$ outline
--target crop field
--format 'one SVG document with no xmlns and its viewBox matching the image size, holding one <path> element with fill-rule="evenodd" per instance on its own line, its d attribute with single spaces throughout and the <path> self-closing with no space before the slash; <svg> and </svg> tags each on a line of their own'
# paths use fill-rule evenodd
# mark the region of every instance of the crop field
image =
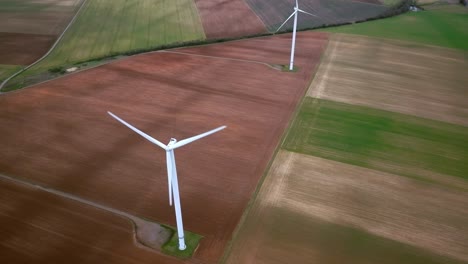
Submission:
<svg viewBox="0 0 468 264">
<path fill-rule="evenodd" d="M 334 34 L 331 39 L 316 76 L 309 90 L 308 95 L 313 97 L 365 106 L 462 125 L 468 126 L 467 106 L 468 96 L 466 92 L 468 60 L 465 53 L 457 50 L 417 45 L 413 43 L 387 40 L 340 34 Z"/>
<path fill-rule="evenodd" d="M 343 33 L 363 35 L 374 37 L 404 40 L 425 44 L 435 45 L 467 51 L 468 27 L 466 27 L 468 20 L 468 9 L 458 5 L 440 5 L 423 12 L 410 12 L 397 16 L 367 23 L 362 23 L 333 28 L 322 29 L 327 32 L 338 33 Z"/>
<path fill-rule="evenodd" d="M 51 0 L 0 0 L 0 32 L 49 35 L 59 35 L 63 30 L 83 0 L 49 1 Z"/>
<path fill-rule="evenodd" d="M 207 38 L 211 39 L 215 38 L 240 37 L 262 33 L 266 32 L 265 25 L 243 0 L 232 0 L 228 1 L 224 0 L 194 0 L 200 13 L 201 19 L 203 23 L 203 27 Z"/>
<path fill-rule="evenodd" d="M 327 24 L 336 24 L 346 22 L 351 22 L 377 16 L 387 10 L 386 6 L 360 2 L 343 0 L 310 0 L 306 1 L 301 1 L 299 7 L 303 10 L 318 15 L 319 17 L 314 17 L 304 14 L 300 14 L 298 20 L 298 29 L 311 28 L 321 26 Z M 275 32 L 278 28 L 289 16 L 293 12 L 293 8 L 295 4 L 295 0 L 276 0 L 272 1 L 256 0 L 246 0 L 246 2 L 252 9 L 262 20 L 270 32 Z M 292 18 L 281 30 L 292 30 L 293 24 Z"/>
<path fill-rule="evenodd" d="M 25 65 L 30 64 L 45 54 L 65 27 L 76 11 L 82 0 L 56 1 L 38 0 L 40 1 L 26 0 L 17 1 L 9 0 L 0 0 L 0 64 Z"/>
<path fill-rule="evenodd" d="M 373 39 L 366 37 L 335 33 L 331 36 L 315 77 L 279 151 L 254 200 L 245 215 L 224 258 L 226 264 L 245 263 L 425 263 L 468 263 L 468 231 L 468 211 L 465 205 L 468 197 L 468 134 L 466 78 L 467 59 L 464 51 L 420 44 L 405 36 L 410 31 L 402 27 L 401 40 Z M 451 35 L 438 36 L 438 31 L 428 25 L 428 30 L 422 33 L 421 43 L 433 44 L 430 34 L 440 43 L 451 43 Z M 363 24 L 383 23 L 386 19 Z M 383 26 L 375 31 L 388 32 Z M 329 31 L 346 32 L 345 28 Z"/>
<path fill-rule="evenodd" d="M 0 233 L 2 237 L 0 244 L 0 258 L 3 263 L 127 263 L 141 264 L 147 263 L 151 260 L 163 260 L 157 263 L 177 263 L 176 260 L 147 249 L 135 246 L 134 242 L 133 225 L 126 219 L 117 217 L 110 213 L 66 199 L 62 199 L 57 196 L 0 179 Z"/>
<path fill-rule="evenodd" d="M 55 41 L 56 36 L 48 35 L 32 34 L 12 33 L 8 33 L 0 32 L 0 64 L 21 65 L 28 65 L 34 62 L 48 51 Z"/>
<path fill-rule="evenodd" d="M 237 59 L 213 55 L 209 47 L 219 51 L 222 44 L 208 46 L 197 54 L 184 53 L 184 49 L 140 55 L 35 86 L 21 91 L 0 95 L 0 143 L 2 150 L 0 173 L 67 193 L 153 221 L 174 226 L 175 222 L 173 210 L 168 204 L 166 170 L 164 152 L 150 144 L 105 114 L 109 110 L 165 143 L 171 137 L 182 139 L 224 124 L 229 127 L 221 132 L 176 151 L 185 229 L 203 236 L 199 247 L 192 259 L 183 263 L 217 263 L 223 252 L 299 101 L 305 93 L 314 70 L 327 41 L 327 36 L 320 33 L 298 33 L 298 50 L 296 61 L 299 71 L 294 73 L 279 71 L 269 64 L 289 62 L 289 49 L 284 49 L 290 42 L 290 34 L 230 43 L 240 49 L 253 49 L 248 53 L 257 53 L 252 61 L 247 55 Z M 66 245 L 67 241 L 84 241 L 79 232 L 53 242 Z M 155 254 L 145 259 L 145 263 L 164 263 L 165 256 Z M 104 233 L 97 232 L 102 243 L 113 243 L 113 239 Z M 14 254 L 15 248 L 1 240 L 2 250 Z M 38 238 L 31 233 L 18 234 L 18 239 Z M 38 250 L 42 243 L 30 243 L 30 251 Z M 49 226 L 50 230 L 61 234 L 61 226 Z M 27 213 L 28 206 L 17 208 L 19 215 Z M 108 248 L 108 244 L 95 244 L 97 250 Z M 31 221 L 43 217 L 38 209 Z M 9 217 L 9 211 L 2 210 L 2 217 Z M 32 230 L 34 222 L 24 219 Z M 230 54 L 233 46 L 228 46 L 225 51 Z M 100 256 L 95 256 L 94 262 L 100 262 Z M 86 229 L 81 225 L 77 230 Z"/>
<path fill-rule="evenodd" d="M 79 62 L 123 52 L 160 46 L 165 44 L 204 39 L 203 29 L 194 3 L 190 0 L 163 0 L 159 1 L 147 0 L 89 0 L 72 27 L 65 35 L 62 41 L 46 60 L 34 67 L 31 71 L 44 70 L 61 65 Z"/>
<path fill-rule="evenodd" d="M 365 107 L 307 97 L 304 102 L 299 114 L 290 131 L 283 147 L 288 150 L 312 155 L 388 172 L 396 174 L 431 180 L 434 174 L 451 175 L 444 178 L 457 177 L 468 180 L 468 127 L 426 119 Z"/>
<path fill-rule="evenodd" d="M 404 263 L 413 264 L 466 263 L 468 256 L 466 249 L 468 245 L 468 211 L 464 203 L 468 198 L 468 192 L 433 184 L 311 156 L 293 153 L 282 150 L 278 154 L 234 242 L 226 264 L 249 263 L 337 263 Z M 465 191 L 468 186 L 465 181 Z"/>
</svg>

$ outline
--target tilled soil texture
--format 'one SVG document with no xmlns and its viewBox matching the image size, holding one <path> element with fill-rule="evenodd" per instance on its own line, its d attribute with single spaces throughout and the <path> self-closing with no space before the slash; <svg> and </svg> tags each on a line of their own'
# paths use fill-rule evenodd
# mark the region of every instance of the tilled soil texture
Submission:
<svg viewBox="0 0 468 264">
<path fill-rule="evenodd" d="M 432 46 L 427 46 L 406 42 L 378 39 L 348 35 L 334 34 L 331 40 L 319 69 L 308 93 L 309 96 L 353 104 L 366 106 L 463 125 L 468 126 L 468 93 L 466 92 L 468 59 L 465 53 L 460 51 Z"/>
<path fill-rule="evenodd" d="M 198 9 L 201 17 L 206 36 L 211 39 L 216 38 L 240 37 L 262 33 L 266 33 L 266 27 L 260 19 L 243 0 L 195 0 Z"/>
<path fill-rule="evenodd" d="M 315 157 L 280 150 L 248 215 L 235 240 L 227 264 L 248 263 L 385 263 L 431 264 L 442 263 L 466 263 L 468 256 L 466 249 L 468 245 L 468 209 L 464 203 L 468 198 L 468 193 L 457 188 L 451 188 Z M 465 190 L 468 182 L 463 182 Z"/>
<path fill-rule="evenodd" d="M 178 263 L 176 259 L 137 245 L 133 233 L 133 225 L 129 220 L 87 205 L 58 197 L 40 190 L 32 189 L 0 178 L 0 234 L 2 234 L 0 241 L 0 260 L 4 263 L 120 263 L 132 263 L 136 264 L 143 263 L 162 263 L 157 261 L 162 260 L 166 263 Z"/>
<path fill-rule="evenodd" d="M 65 10 L 58 12 L 56 11 L 50 12 L 46 10 L 37 10 L 25 12 L 20 10 L 10 11 L 4 11 L 0 9 L 0 32 L 21 33 L 30 34 L 58 35 L 63 31 L 74 14 L 74 9 L 68 8 L 71 10 Z"/>
<path fill-rule="evenodd" d="M 233 48 L 253 50 L 246 54 L 259 53 L 253 58 L 256 62 L 198 55 L 162 52 L 140 55 L 19 91 L 0 96 L 0 144 L 2 148 L 0 172 L 43 184 L 140 217 L 175 226 L 174 210 L 168 204 L 166 165 L 164 151 L 148 142 L 109 116 L 106 111 L 110 111 L 165 143 L 173 136 L 179 140 L 227 124 L 225 130 L 176 150 L 184 225 L 186 229 L 204 236 L 192 263 L 217 263 L 276 147 L 300 99 L 304 94 L 327 40 L 324 34 L 306 32 L 298 34 L 296 64 L 299 68 L 298 72 L 282 72 L 263 63 L 288 63 L 290 35 L 262 38 L 259 46 L 257 40 L 238 41 L 226 47 L 227 55 Z M 200 48 L 204 52 L 210 53 L 210 48 Z M 217 49 L 225 44 L 208 46 Z M 39 246 L 35 242 L 31 247 Z"/>
<path fill-rule="evenodd" d="M 48 51 L 56 39 L 63 31 L 81 5 L 83 0 L 68 0 L 64 1 L 52 0 L 26 0 L 18 1 L 4 0 L 0 2 L 0 64 L 23 65 L 28 65 L 38 59 Z"/>
<path fill-rule="evenodd" d="M 0 64 L 19 65 L 28 65 L 32 63 L 38 59 L 46 53 L 55 40 L 57 36 L 49 35 L 28 34 L 16 33 L 6 33 L 0 32 Z"/>
<path fill-rule="evenodd" d="M 303 13 L 299 13 L 298 18 L 298 29 L 313 28 L 325 25 L 331 25 L 359 21 L 378 16 L 387 10 L 386 6 L 354 1 L 344 0 L 304 0 L 299 2 L 299 8 L 307 12 L 314 14 L 315 16 L 308 15 Z M 295 0 L 244 0 L 260 18 L 270 32 L 274 32 L 278 30 L 279 26 L 294 12 Z M 281 30 L 293 30 L 293 19 L 291 18 L 283 27 Z"/>
</svg>

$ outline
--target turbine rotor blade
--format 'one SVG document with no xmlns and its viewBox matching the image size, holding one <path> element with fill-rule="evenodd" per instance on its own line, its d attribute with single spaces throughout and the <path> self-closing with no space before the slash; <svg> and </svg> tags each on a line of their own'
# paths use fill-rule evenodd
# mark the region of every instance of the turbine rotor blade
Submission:
<svg viewBox="0 0 468 264">
<path fill-rule="evenodd" d="M 173 169 L 172 156 L 170 152 L 171 151 L 166 151 L 166 162 L 167 166 L 168 184 L 169 202 L 170 206 L 172 206 L 172 179 Z"/>
<path fill-rule="evenodd" d="M 305 11 L 300 9 L 297 9 L 297 11 L 310 15 L 315 17 L 319 17 L 318 16 Z"/>
<path fill-rule="evenodd" d="M 276 33 L 292 18 L 297 12 L 297 10 L 295 10 L 281 25 L 275 32 Z"/>
<path fill-rule="evenodd" d="M 296 0 L 296 8 L 300 8 L 298 6 L 298 0 Z"/>
<path fill-rule="evenodd" d="M 179 141 L 173 145 L 169 147 L 167 147 L 171 150 L 175 149 L 190 143 L 199 139 L 207 136 L 217 132 L 225 128 L 226 128 L 226 126 L 222 126 L 217 128 L 201 134 L 196 136 L 195 136 Z"/>
<path fill-rule="evenodd" d="M 112 113 L 108 111 L 108 114 L 129 128 L 143 137 L 149 141 L 162 148 L 166 150 L 167 150 L 167 146 L 159 141 L 150 136 L 138 129 L 134 127 L 122 119 Z"/>
</svg>

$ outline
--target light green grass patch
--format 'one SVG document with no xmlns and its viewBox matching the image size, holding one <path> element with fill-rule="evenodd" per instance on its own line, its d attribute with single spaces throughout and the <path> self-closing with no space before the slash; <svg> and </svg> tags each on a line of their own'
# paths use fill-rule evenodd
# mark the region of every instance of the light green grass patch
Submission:
<svg viewBox="0 0 468 264">
<path fill-rule="evenodd" d="M 23 66 L 17 65 L 4 65 L 0 64 L 0 82 L 1 82 L 6 79 L 10 76 L 14 74 L 16 72 L 20 70 Z"/>
<path fill-rule="evenodd" d="M 418 12 L 410 12 L 397 16 L 384 19 L 331 28 L 321 30 L 334 33 L 343 33 L 363 35 L 374 37 L 389 38 L 403 40 L 464 50 L 468 50 L 467 39 L 468 41 L 468 15 L 462 12 L 467 8 L 457 5 L 441 10 L 430 10 Z"/>
<path fill-rule="evenodd" d="M 166 254 L 174 256 L 185 259 L 186 258 L 190 258 L 194 252 L 197 248 L 202 237 L 203 236 L 184 230 L 185 241 L 187 248 L 184 250 L 179 250 L 178 237 L 176 230 L 172 227 L 162 225 L 166 228 L 172 231 L 173 233 L 170 240 L 162 246 L 162 252 Z"/>
<path fill-rule="evenodd" d="M 286 150 L 317 156 L 342 162 L 411 177 L 424 178 L 424 173 L 433 172 L 468 179 L 468 127 L 461 126 L 382 110 L 307 97 L 304 101 L 297 118 L 294 122 L 283 145 Z"/>
</svg>

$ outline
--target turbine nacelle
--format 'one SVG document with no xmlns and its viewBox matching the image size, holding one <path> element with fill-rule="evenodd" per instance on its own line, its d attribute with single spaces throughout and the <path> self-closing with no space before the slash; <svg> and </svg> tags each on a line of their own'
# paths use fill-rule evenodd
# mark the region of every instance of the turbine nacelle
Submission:
<svg viewBox="0 0 468 264">
<path fill-rule="evenodd" d="M 171 138 L 168 144 L 167 145 L 168 148 L 176 143 L 178 141 L 174 138 Z"/>
</svg>

